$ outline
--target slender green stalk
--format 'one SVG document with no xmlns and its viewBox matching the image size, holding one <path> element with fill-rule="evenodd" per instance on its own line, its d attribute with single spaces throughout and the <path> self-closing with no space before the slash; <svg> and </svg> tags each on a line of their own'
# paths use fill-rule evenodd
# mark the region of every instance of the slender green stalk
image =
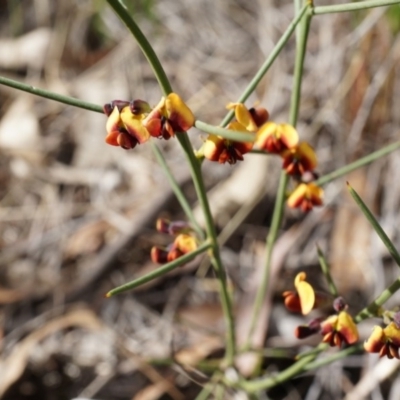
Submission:
<svg viewBox="0 0 400 400">
<path fill-rule="evenodd" d="M 246 101 L 247 99 L 255 89 L 261 80 L 272 65 L 279 54 L 286 44 L 290 38 L 296 27 L 306 12 L 309 8 L 309 6 L 305 5 L 296 16 L 279 40 L 272 51 L 269 56 L 259 70 L 255 75 L 249 84 L 245 89 L 242 94 L 237 101 L 242 103 Z M 226 126 L 233 117 L 235 111 L 231 110 L 225 117 L 220 125 Z"/>
<path fill-rule="evenodd" d="M 358 323 L 368 318 L 373 317 L 378 317 L 379 311 L 383 304 L 387 302 L 400 288 L 400 277 L 387 288 L 369 305 L 358 313 L 354 320 Z"/>
<path fill-rule="evenodd" d="M 133 289 L 150 281 L 157 278 L 162 276 L 176 268 L 179 267 L 195 258 L 197 255 L 201 254 L 207 250 L 211 247 L 211 243 L 207 241 L 202 244 L 194 251 L 184 255 L 173 261 L 168 263 L 157 269 L 151 272 L 132 281 L 115 288 L 109 291 L 106 295 L 106 297 L 111 297 L 115 295 L 120 294 Z"/>
<path fill-rule="evenodd" d="M 392 242 L 384 231 L 381 226 L 372 213 L 369 209 L 355 190 L 351 187 L 349 183 L 347 183 L 348 188 L 351 195 L 357 204 L 380 238 L 399 267 L 400 267 L 400 255 Z"/>
<path fill-rule="evenodd" d="M 323 253 L 319 246 L 317 244 L 317 249 L 318 257 L 321 268 L 322 271 L 328 284 L 329 290 L 333 297 L 338 297 L 338 292 L 335 284 L 330 273 L 328 264 L 324 254 Z"/>
<path fill-rule="evenodd" d="M 222 308 L 224 313 L 227 334 L 226 355 L 226 361 L 228 365 L 232 365 L 235 353 L 235 337 L 233 313 L 224 270 L 221 262 L 217 237 L 213 220 L 201 171 L 201 166 L 199 161 L 196 157 L 186 131 L 176 135 L 186 155 L 191 172 L 193 181 L 198 198 L 204 214 L 206 226 L 207 236 L 211 243 L 212 255 L 211 260 L 220 285 L 220 292 Z M 135 38 L 150 64 L 165 95 L 171 93 L 172 89 L 164 70 L 153 49 L 140 29 L 136 24 L 126 8 L 120 0 L 106 0 L 116 13 L 124 22 Z"/>
<path fill-rule="evenodd" d="M 271 228 L 266 241 L 266 256 L 265 265 L 261 279 L 261 283 L 257 291 L 252 314 L 247 342 L 245 347 L 249 347 L 259 315 L 261 310 L 265 295 L 268 289 L 273 249 L 277 238 L 283 215 L 286 190 L 289 178 L 285 171 L 282 171 L 281 175 L 271 223 Z M 296 126 L 297 122 L 300 102 L 301 86 L 303 71 L 303 67 L 307 42 L 310 22 L 311 20 L 311 14 L 305 14 L 304 19 L 302 22 L 303 26 L 301 30 L 300 43 L 297 47 L 294 73 L 293 90 L 291 99 L 290 116 L 290 124 Z M 302 16 L 309 6 L 305 6 L 302 10 Z"/>
<path fill-rule="evenodd" d="M 286 382 L 295 376 L 304 371 L 305 367 L 312 361 L 314 360 L 317 355 L 312 354 L 301 359 L 294 364 L 275 376 L 270 376 L 264 379 L 253 381 L 245 381 L 241 382 L 241 388 L 250 393 L 258 392 L 262 390 L 270 389 L 278 385 L 282 384 Z"/>
<path fill-rule="evenodd" d="M 400 148 L 400 141 L 398 141 L 382 148 L 354 162 L 349 164 L 321 177 L 314 183 L 321 186 L 332 181 L 337 178 L 345 175 L 352 171 L 364 166 Z"/>
<path fill-rule="evenodd" d="M 260 286 L 258 287 L 254 303 L 247 341 L 245 347 L 245 348 L 249 348 L 251 344 L 251 341 L 256 325 L 262 306 L 264 298 L 268 288 L 270 273 L 270 268 L 272 257 L 272 252 L 278 233 L 281 223 L 284 208 L 286 187 L 289 179 L 288 175 L 284 172 L 282 172 L 276 197 L 274 210 L 272 218 L 270 231 L 267 237 L 266 246 L 266 259 Z"/>
<path fill-rule="evenodd" d="M 400 4 L 400 0 L 370 0 L 368 1 L 362 1 L 351 3 L 342 4 L 325 6 L 320 6 L 312 8 L 312 13 L 315 15 L 344 12 L 360 10 L 377 7 L 383 6 L 387 6 L 396 4 Z"/>
<path fill-rule="evenodd" d="M 153 71 L 164 94 L 167 95 L 172 92 L 172 88 L 165 72 L 155 52 L 145 36 L 129 13 L 129 11 L 121 0 L 107 0 L 108 3 L 115 12 L 125 24 L 135 38 L 143 53 L 147 59 Z"/>
<path fill-rule="evenodd" d="M 191 222 L 192 226 L 196 231 L 200 238 L 204 239 L 204 233 L 202 229 L 195 218 L 191 207 L 185 196 L 182 191 L 178 182 L 177 182 L 164 157 L 158 146 L 151 141 L 152 148 L 157 160 L 159 164 L 162 168 L 167 177 L 168 181 L 178 200 L 189 221 Z"/>
<path fill-rule="evenodd" d="M 224 315 L 227 332 L 226 357 L 226 361 L 228 365 L 233 365 L 234 358 L 236 350 L 234 320 L 230 296 L 228 291 L 225 273 L 220 256 L 218 240 L 207 196 L 207 194 L 201 172 L 201 166 L 194 153 L 187 135 L 178 134 L 177 136 L 185 152 L 188 159 L 196 192 L 205 217 L 207 236 L 212 244 L 212 252 L 211 261 L 218 279 L 220 286 L 221 303 Z"/>
<path fill-rule="evenodd" d="M 202 131 L 206 132 L 210 134 L 218 135 L 229 140 L 240 142 L 255 142 L 256 135 L 250 132 L 240 131 L 235 131 L 227 129 L 217 126 L 210 125 L 202 121 L 196 120 L 195 123 L 195 127 Z"/>
<path fill-rule="evenodd" d="M 30 85 L 0 76 L 0 85 L 4 85 L 16 89 L 35 95 L 59 102 L 76 107 L 100 113 L 103 113 L 103 109 L 101 106 L 83 101 L 72 97 L 66 96 L 49 91 Z"/>
<path fill-rule="evenodd" d="M 300 31 L 301 35 L 299 39 L 299 43 L 297 48 L 296 55 L 294 77 L 294 84 L 292 92 L 291 101 L 290 113 L 289 120 L 290 124 L 295 127 L 297 123 L 299 111 L 301 92 L 302 79 L 304 67 L 304 61 L 306 50 L 308 36 L 311 19 L 312 18 L 311 14 L 306 14 L 304 19 L 301 24 L 301 29 Z"/>
<path fill-rule="evenodd" d="M 338 352 L 320 359 L 311 362 L 305 366 L 303 370 L 306 371 L 314 370 L 316 369 L 332 363 L 348 356 L 359 352 L 363 350 L 363 344 L 361 343 L 356 345 L 355 345 L 343 350 L 339 351 Z"/>
</svg>

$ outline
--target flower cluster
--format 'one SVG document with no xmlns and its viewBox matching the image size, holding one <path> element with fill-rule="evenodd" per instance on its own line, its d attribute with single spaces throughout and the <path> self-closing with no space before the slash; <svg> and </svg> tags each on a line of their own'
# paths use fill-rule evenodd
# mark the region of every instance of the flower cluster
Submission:
<svg viewBox="0 0 400 400">
<path fill-rule="evenodd" d="M 375 326 L 370 337 L 364 343 L 364 348 L 367 352 L 374 353 L 379 353 L 380 357 L 386 356 L 390 359 L 395 358 L 400 359 L 399 353 L 400 343 L 400 313 L 398 312 L 392 316 L 388 316 L 391 321 L 387 325 L 384 329 L 380 326 Z"/>
<path fill-rule="evenodd" d="M 317 176 L 314 171 L 318 163 L 316 153 L 310 144 L 306 142 L 300 142 L 298 134 L 294 127 L 288 124 L 277 124 L 273 122 L 267 122 L 257 131 L 256 146 L 260 149 L 270 153 L 279 155 L 282 159 L 282 167 L 288 175 L 292 176 L 296 183 L 296 188 L 289 196 L 287 203 L 290 208 L 300 208 L 305 212 L 310 211 L 313 207 L 322 205 L 323 191 L 319 186 L 312 182 Z"/>
<path fill-rule="evenodd" d="M 191 128 L 194 124 L 195 119 L 192 112 L 179 96 L 175 93 L 170 93 L 167 97 L 163 97 L 153 110 L 148 103 L 142 100 L 125 101 L 115 100 L 105 105 L 103 109 L 108 118 L 106 126 L 107 134 L 105 141 L 109 144 L 115 146 L 119 146 L 125 149 L 132 149 L 138 144 L 146 143 L 151 137 L 168 139 L 174 136 L 178 132 L 182 132 Z"/>
<path fill-rule="evenodd" d="M 296 337 L 300 339 L 304 338 L 319 332 L 322 336 L 322 342 L 327 343 L 331 346 L 336 346 L 341 347 L 343 343 L 349 345 L 356 343 L 359 339 L 357 327 L 350 314 L 346 311 L 347 307 L 341 296 L 333 301 L 333 308 L 337 313 L 326 318 L 316 318 L 310 321 L 308 324 L 297 327 L 295 333 Z M 296 312 L 300 312 L 304 315 L 309 313 L 323 302 L 324 296 L 315 292 L 311 285 L 306 280 L 306 274 L 302 272 L 296 276 L 294 284 L 297 291 L 287 291 L 283 293 L 285 305 L 290 311 Z"/>
<path fill-rule="evenodd" d="M 162 264 L 173 261 L 185 254 L 189 253 L 197 249 L 198 245 L 198 242 L 190 226 L 184 221 L 171 221 L 159 218 L 156 223 L 156 228 L 158 232 L 175 236 L 174 241 L 166 247 L 153 246 L 151 250 L 151 258 L 154 263 Z"/>
<path fill-rule="evenodd" d="M 288 205 L 292 208 L 300 208 L 305 212 L 310 210 L 315 206 L 322 205 L 323 190 L 312 181 L 317 177 L 314 171 L 317 166 L 317 159 L 314 149 L 306 142 L 299 142 L 299 137 L 295 128 L 288 124 L 278 124 L 268 120 L 269 116 L 268 111 L 264 108 L 260 107 L 247 109 L 243 103 L 229 103 L 227 108 L 235 111 L 235 120 L 228 125 L 227 129 L 255 134 L 255 142 L 237 142 L 214 135 L 209 135 L 203 147 L 204 157 L 211 161 L 216 161 L 223 163 L 235 164 L 238 160 L 243 160 L 243 155 L 249 152 L 254 146 L 260 150 L 273 154 L 279 155 L 283 161 L 282 167 L 288 175 L 292 176 L 297 184 L 295 189 L 288 198 Z"/>
<path fill-rule="evenodd" d="M 243 161 L 243 155 L 249 152 L 253 147 L 253 142 L 240 142 L 229 140 L 217 135 L 210 134 L 206 140 L 203 149 L 204 157 L 211 161 L 217 161 L 220 163 L 224 163 L 235 164 L 238 160 Z M 229 109 L 233 109 L 235 113 L 235 120 L 230 123 L 226 128 L 231 130 L 251 133 L 255 133 L 262 124 L 268 120 L 269 114 L 265 108 L 252 108 L 248 110 L 242 103 L 229 103 L 227 107 Z"/>
</svg>

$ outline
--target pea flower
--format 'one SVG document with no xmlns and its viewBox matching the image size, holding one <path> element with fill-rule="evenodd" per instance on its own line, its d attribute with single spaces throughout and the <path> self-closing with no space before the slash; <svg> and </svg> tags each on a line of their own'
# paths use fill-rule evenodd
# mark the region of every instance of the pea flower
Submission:
<svg viewBox="0 0 400 400">
<path fill-rule="evenodd" d="M 227 162 L 230 164 L 235 164 L 238 160 L 243 161 L 243 155 L 249 152 L 253 147 L 253 142 L 239 142 L 226 139 L 216 135 L 210 134 L 204 143 L 203 150 L 204 157 L 211 161 L 217 161 L 222 164 Z M 236 131 L 244 131 L 243 126 L 239 122 L 235 121 L 229 124 L 227 128 Z"/>
<path fill-rule="evenodd" d="M 344 310 L 339 312 L 339 314 L 328 317 L 325 321 L 321 322 L 321 333 L 323 337 L 322 341 L 329 344 L 331 346 L 336 346 L 341 347 L 342 343 L 346 343 L 348 345 L 354 344 L 359 340 L 359 336 L 356 324 L 354 322 L 350 314 L 346 313 L 348 312 Z"/>
<path fill-rule="evenodd" d="M 241 125 L 241 129 L 236 129 L 243 131 L 256 132 L 259 127 L 267 121 L 269 117 L 269 113 L 265 108 L 261 107 L 253 107 L 249 109 L 242 103 L 228 103 L 226 108 L 230 110 L 234 110 L 235 114 L 236 121 Z"/>
<path fill-rule="evenodd" d="M 230 164 L 234 164 L 238 161 L 243 161 L 243 155 L 249 152 L 253 147 L 253 142 L 240 142 L 229 140 L 217 135 L 210 134 L 207 138 L 202 149 L 204 157 L 211 161 L 217 161 L 222 164 L 227 162 Z M 235 111 L 235 120 L 228 125 L 227 129 L 244 132 L 255 133 L 260 125 L 264 123 L 268 120 L 269 114 L 265 108 L 260 107 L 247 109 L 247 107 L 242 103 L 228 103 L 227 108 Z"/>
<path fill-rule="evenodd" d="M 281 153 L 281 157 L 283 158 L 283 167 L 289 175 L 302 176 L 306 171 L 311 171 L 315 169 L 317 165 L 317 158 L 314 150 L 311 145 L 306 142 L 300 142 L 299 144 L 293 147 L 289 148 Z"/>
<path fill-rule="evenodd" d="M 311 210 L 315 206 L 321 206 L 323 203 L 323 189 L 314 183 L 310 182 L 308 183 L 300 183 L 296 188 L 290 195 L 287 201 L 288 206 L 291 208 L 300 208 L 303 212 L 307 212 Z"/>
<path fill-rule="evenodd" d="M 310 284 L 306 280 L 306 272 L 301 272 L 296 275 L 294 282 L 296 292 L 290 291 L 285 291 L 283 294 L 284 299 L 284 303 L 288 310 L 295 312 L 300 312 L 305 315 L 311 312 L 315 305 L 316 301 L 316 296 L 314 290 Z"/>
<path fill-rule="evenodd" d="M 267 122 L 260 127 L 257 133 L 256 146 L 261 149 L 274 154 L 281 154 L 285 151 L 293 148 L 297 145 L 299 141 L 299 137 L 297 132 L 294 127 L 288 124 L 277 124 L 273 122 Z"/>
<path fill-rule="evenodd" d="M 197 249 L 198 243 L 191 227 L 186 221 L 170 221 L 160 217 L 156 222 L 156 228 L 158 232 L 176 236 L 173 242 L 168 246 L 164 248 L 154 246 L 151 250 L 151 258 L 154 263 L 162 264 L 173 261 L 178 258 Z"/>
<path fill-rule="evenodd" d="M 165 98 L 163 96 L 158 104 L 147 116 L 143 121 L 144 126 L 153 137 L 168 139 L 174 136 L 178 132 L 184 132 L 191 128 L 194 124 L 195 118 L 192 112 L 189 108 L 183 101 L 179 95 L 175 93 L 171 93 Z"/>
<path fill-rule="evenodd" d="M 138 144 L 145 143 L 150 137 L 150 135 L 146 128 L 143 126 L 142 121 L 146 113 L 150 111 L 150 106 L 145 102 L 141 100 L 135 100 L 131 102 L 117 100 L 103 106 L 104 111 L 108 118 L 106 126 L 107 135 L 105 139 L 106 143 L 115 146 L 120 146 L 125 149 L 132 149 Z"/>
<path fill-rule="evenodd" d="M 198 248 L 197 241 L 192 235 L 182 233 L 178 235 L 175 239 L 173 243 L 166 248 L 162 248 L 155 246 L 151 249 L 151 258 L 153 262 L 160 264 L 173 261 L 177 259 L 183 255 L 192 252 Z"/>
<path fill-rule="evenodd" d="M 395 358 L 400 359 L 399 355 L 400 341 L 400 330 L 395 322 L 392 322 L 384 328 L 379 326 L 375 326 L 371 335 L 368 340 L 364 342 L 364 348 L 367 352 L 374 353 L 379 353 L 380 357 L 386 356 L 390 359 Z"/>
</svg>

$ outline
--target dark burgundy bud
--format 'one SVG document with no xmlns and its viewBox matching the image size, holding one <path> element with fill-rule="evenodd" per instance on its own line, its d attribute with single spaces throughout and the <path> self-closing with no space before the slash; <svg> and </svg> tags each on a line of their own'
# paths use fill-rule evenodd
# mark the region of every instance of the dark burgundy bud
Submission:
<svg viewBox="0 0 400 400">
<path fill-rule="evenodd" d="M 347 309 L 347 305 L 342 297 L 339 297 L 334 300 L 333 305 L 334 310 L 338 313 Z"/>
</svg>

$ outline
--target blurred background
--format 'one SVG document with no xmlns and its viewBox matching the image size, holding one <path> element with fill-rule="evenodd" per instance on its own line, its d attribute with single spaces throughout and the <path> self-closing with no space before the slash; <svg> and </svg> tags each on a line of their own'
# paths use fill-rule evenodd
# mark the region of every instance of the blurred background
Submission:
<svg viewBox="0 0 400 400">
<path fill-rule="evenodd" d="M 197 260 L 126 295 L 105 300 L 104 295 L 110 289 L 156 268 L 148 256 L 152 245 L 167 245 L 172 239 L 155 232 L 154 223 L 159 215 L 176 220 L 184 217 L 148 145 L 127 152 L 104 144 L 106 116 L 63 105 L 0 85 L 0 398 L 8 400 L 46 400 L 95 399 L 108 400 L 195 399 L 223 354 L 224 325 L 218 300 L 218 285 L 206 260 Z M 292 288 L 294 275 L 304 269 L 313 283 L 322 288 L 315 244 L 323 248 L 340 292 L 355 313 L 361 309 L 399 275 L 396 265 L 346 192 L 347 179 L 376 214 L 392 241 L 399 242 L 400 156 L 398 151 L 325 186 L 325 206 L 306 215 L 288 209 L 273 259 L 271 285 L 252 345 L 266 349 L 262 367 L 271 373 L 291 364 L 294 354 L 320 342 L 318 336 L 303 343 L 294 338 L 293 329 L 305 319 L 289 314 L 282 306 L 281 292 Z M 322 175 L 399 139 L 400 125 L 400 6 L 390 6 L 359 12 L 319 16 L 313 18 L 307 51 L 298 129 L 301 139 L 310 141 L 317 152 Z M 0 75 L 100 105 L 115 100 L 144 99 L 154 106 L 162 95 L 151 70 L 128 31 L 104 1 L 1 0 L 0 5 Z M 225 114 L 226 103 L 237 99 L 294 17 L 292 1 L 201 0 L 125 1 L 159 57 L 173 86 L 200 120 L 217 125 Z M 234 294 L 238 341 L 243 343 L 263 263 L 265 237 L 268 232 L 280 168 L 279 159 L 250 154 L 236 166 L 204 163 L 204 174 L 218 231 L 226 234 L 222 254 Z M 396 399 L 400 382 L 394 373 L 400 364 L 392 360 L 389 368 L 373 356 L 357 355 L 313 372 L 268 395 L 274 399 Z M 275 122 L 288 121 L 295 48 L 293 37 L 246 105 L 263 104 Z M 185 158 L 175 139 L 159 144 L 201 221 Z M 255 366 L 252 358 L 238 360 L 239 371 L 248 375 Z M 206 135 L 192 129 L 189 135 L 198 148 Z M 374 321 L 368 321 L 360 327 L 362 339 L 368 336 Z M 378 376 L 380 381 L 367 386 L 360 376 Z M 224 398 L 241 398 L 238 393 L 227 391 Z M 391 305 L 398 305 L 400 296 L 393 297 Z M 315 5 L 333 4 L 316 0 Z"/>
</svg>

